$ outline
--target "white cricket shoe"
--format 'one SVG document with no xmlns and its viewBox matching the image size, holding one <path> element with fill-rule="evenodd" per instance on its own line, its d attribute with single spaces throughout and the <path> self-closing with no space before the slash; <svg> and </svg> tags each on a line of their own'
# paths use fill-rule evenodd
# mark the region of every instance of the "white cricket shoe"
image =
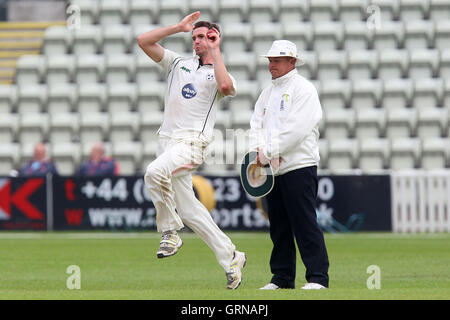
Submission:
<svg viewBox="0 0 450 320">
<path fill-rule="evenodd" d="M 326 289 L 326 287 L 317 283 L 307 283 L 300 289 L 307 290 L 313 290 Z"/>
<path fill-rule="evenodd" d="M 242 279 L 242 270 L 244 267 L 246 263 L 246 257 L 245 253 L 235 250 L 234 253 L 233 259 L 230 266 L 230 272 L 226 272 L 227 280 L 227 289 L 237 289 L 241 283 Z"/>
<path fill-rule="evenodd" d="M 276 290 L 281 288 L 277 285 L 273 283 L 270 283 L 266 285 L 265 286 L 260 288 L 260 290 Z"/>
<path fill-rule="evenodd" d="M 160 246 L 158 251 L 157 252 L 157 257 L 160 258 L 168 257 L 173 255 L 177 253 L 178 249 L 181 248 L 182 244 L 183 244 L 181 239 L 177 233 L 176 231 L 165 231 L 167 232 L 163 232 L 161 241 L 160 242 Z"/>
</svg>

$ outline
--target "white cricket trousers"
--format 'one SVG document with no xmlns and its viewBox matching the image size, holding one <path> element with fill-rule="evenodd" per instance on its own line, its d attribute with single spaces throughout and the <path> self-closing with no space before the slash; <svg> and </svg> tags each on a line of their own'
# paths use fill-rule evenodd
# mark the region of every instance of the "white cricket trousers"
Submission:
<svg viewBox="0 0 450 320">
<path fill-rule="evenodd" d="M 157 212 L 156 217 L 157 229 L 159 233 L 171 230 L 180 230 L 186 225 L 198 235 L 214 252 L 220 265 L 228 272 L 235 248 L 229 237 L 216 225 L 209 212 L 201 202 L 197 199 L 193 190 L 192 177 L 192 170 L 196 168 L 203 162 L 206 152 L 207 143 L 200 138 L 174 139 L 160 136 L 157 157 L 154 161 L 148 165 L 144 178 L 146 186 Z"/>
</svg>

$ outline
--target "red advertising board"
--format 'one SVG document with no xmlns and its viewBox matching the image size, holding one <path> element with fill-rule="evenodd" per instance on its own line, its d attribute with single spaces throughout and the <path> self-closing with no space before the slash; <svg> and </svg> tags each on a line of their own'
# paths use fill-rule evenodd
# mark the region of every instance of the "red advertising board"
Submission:
<svg viewBox="0 0 450 320">
<path fill-rule="evenodd" d="M 46 230 L 47 224 L 47 203 L 46 182 L 46 178 L 0 178 L 0 229 L 5 230 Z"/>
</svg>

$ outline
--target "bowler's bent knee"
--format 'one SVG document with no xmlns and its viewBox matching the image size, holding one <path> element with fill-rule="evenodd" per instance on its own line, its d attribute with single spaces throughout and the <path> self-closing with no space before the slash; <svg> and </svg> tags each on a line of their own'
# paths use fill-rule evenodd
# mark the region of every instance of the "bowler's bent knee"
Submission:
<svg viewBox="0 0 450 320">
<path fill-rule="evenodd" d="M 153 163 L 149 164 L 146 170 L 144 177 L 144 181 L 146 185 L 147 189 L 155 186 L 156 185 L 160 185 L 162 181 L 168 180 L 169 178 L 165 173 L 164 175 L 164 171 L 159 168 L 155 166 L 154 166 Z"/>
</svg>

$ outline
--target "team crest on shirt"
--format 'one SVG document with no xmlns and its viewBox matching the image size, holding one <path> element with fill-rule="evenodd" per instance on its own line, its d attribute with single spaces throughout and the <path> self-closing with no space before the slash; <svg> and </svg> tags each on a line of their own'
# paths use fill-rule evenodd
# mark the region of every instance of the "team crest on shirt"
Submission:
<svg viewBox="0 0 450 320">
<path fill-rule="evenodd" d="M 197 93 L 197 91 L 192 83 L 189 83 L 182 87 L 182 92 L 181 92 L 183 97 L 187 99 L 190 99 L 194 97 Z"/>
<path fill-rule="evenodd" d="M 214 74 L 208 73 L 206 77 L 206 79 L 211 81 L 215 79 L 214 76 Z"/>
<path fill-rule="evenodd" d="M 289 94 L 283 94 L 282 97 L 282 99 L 280 103 L 280 111 L 284 111 L 286 103 L 287 103 L 289 98 Z"/>
</svg>

